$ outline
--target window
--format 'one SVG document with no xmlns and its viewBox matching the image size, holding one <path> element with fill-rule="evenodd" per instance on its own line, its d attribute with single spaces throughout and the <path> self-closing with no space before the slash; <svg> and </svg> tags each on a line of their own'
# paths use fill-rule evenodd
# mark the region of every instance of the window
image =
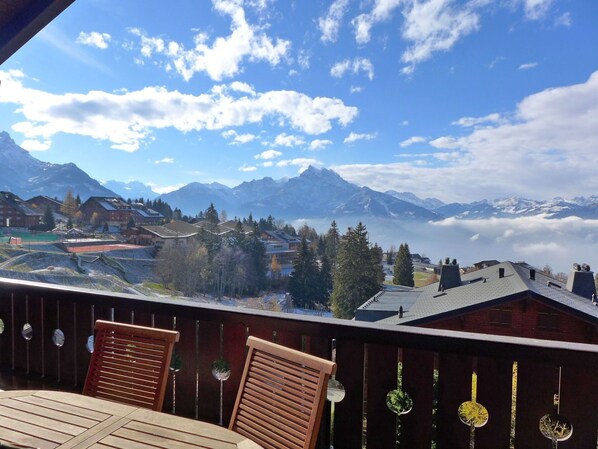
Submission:
<svg viewBox="0 0 598 449">
<path fill-rule="evenodd" d="M 551 312 L 538 312 L 538 328 L 540 329 L 547 330 L 556 331 L 560 330 L 560 314 Z"/>
<path fill-rule="evenodd" d="M 493 325 L 506 326 L 512 326 L 512 309 L 505 307 L 500 307 L 498 308 L 494 308 L 490 309 L 489 316 L 489 323 Z"/>
</svg>

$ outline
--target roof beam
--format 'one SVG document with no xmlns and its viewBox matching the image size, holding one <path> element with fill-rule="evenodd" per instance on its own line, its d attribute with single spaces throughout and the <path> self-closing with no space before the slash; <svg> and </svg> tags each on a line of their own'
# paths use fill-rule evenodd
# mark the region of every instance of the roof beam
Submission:
<svg viewBox="0 0 598 449">
<path fill-rule="evenodd" d="M 0 64 L 2 64 L 36 34 L 67 8 L 75 0 L 33 0 L 31 1 L 22 0 L 13 2 L 7 1 L 3 6 L 5 10 L 9 13 L 9 20 L 0 27 Z"/>
</svg>

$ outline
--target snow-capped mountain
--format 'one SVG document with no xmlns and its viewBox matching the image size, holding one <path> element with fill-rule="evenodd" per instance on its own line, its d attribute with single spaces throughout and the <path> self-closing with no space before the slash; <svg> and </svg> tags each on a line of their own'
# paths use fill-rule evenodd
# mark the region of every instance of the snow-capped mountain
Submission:
<svg viewBox="0 0 598 449">
<path fill-rule="evenodd" d="M 90 196 L 115 196 L 114 192 L 104 187 L 72 163 L 64 164 L 54 164 L 40 161 L 34 157 L 27 151 L 17 145 L 7 132 L 0 132 L 0 190 L 12 192 L 24 199 L 39 195 L 43 195 L 63 199 L 70 188 L 74 196 L 79 194 L 83 201 Z"/>
<path fill-rule="evenodd" d="M 118 195 L 125 199 L 136 199 L 140 198 L 147 199 L 155 199 L 158 195 L 150 187 L 138 181 L 122 182 L 111 180 L 106 182 L 102 183 L 104 187 L 114 192 Z"/>
</svg>

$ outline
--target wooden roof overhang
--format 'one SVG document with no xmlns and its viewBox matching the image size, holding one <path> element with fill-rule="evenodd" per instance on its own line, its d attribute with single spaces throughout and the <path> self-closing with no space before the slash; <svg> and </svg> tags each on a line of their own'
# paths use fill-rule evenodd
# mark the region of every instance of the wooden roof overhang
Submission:
<svg viewBox="0 0 598 449">
<path fill-rule="evenodd" d="M 28 41 L 76 0 L 0 0 L 0 64 L 2 64 Z"/>
</svg>

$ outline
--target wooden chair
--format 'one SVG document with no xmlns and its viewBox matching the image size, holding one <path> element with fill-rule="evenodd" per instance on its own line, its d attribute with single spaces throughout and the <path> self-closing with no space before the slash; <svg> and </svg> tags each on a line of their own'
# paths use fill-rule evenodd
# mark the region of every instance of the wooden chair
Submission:
<svg viewBox="0 0 598 449">
<path fill-rule="evenodd" d="M 179 339 L 179 332 L 134 325 L 98 320 L 95 325 L 96 333 L 94 347 L 84 388 L 83 394 L 113 401 L 161 411 L 165 392 L 174 343 Z"/>
<path fill-rule="evenodd" d="M 267 449 L 314 449 L 325 403 L 328 380 L 336 371 L 336 363 L 253 337 L 249 337 L 247 343 L 249 349 L 236 401 L 230 423 L 229 429 L 247 437 Z"/>
</svg>

